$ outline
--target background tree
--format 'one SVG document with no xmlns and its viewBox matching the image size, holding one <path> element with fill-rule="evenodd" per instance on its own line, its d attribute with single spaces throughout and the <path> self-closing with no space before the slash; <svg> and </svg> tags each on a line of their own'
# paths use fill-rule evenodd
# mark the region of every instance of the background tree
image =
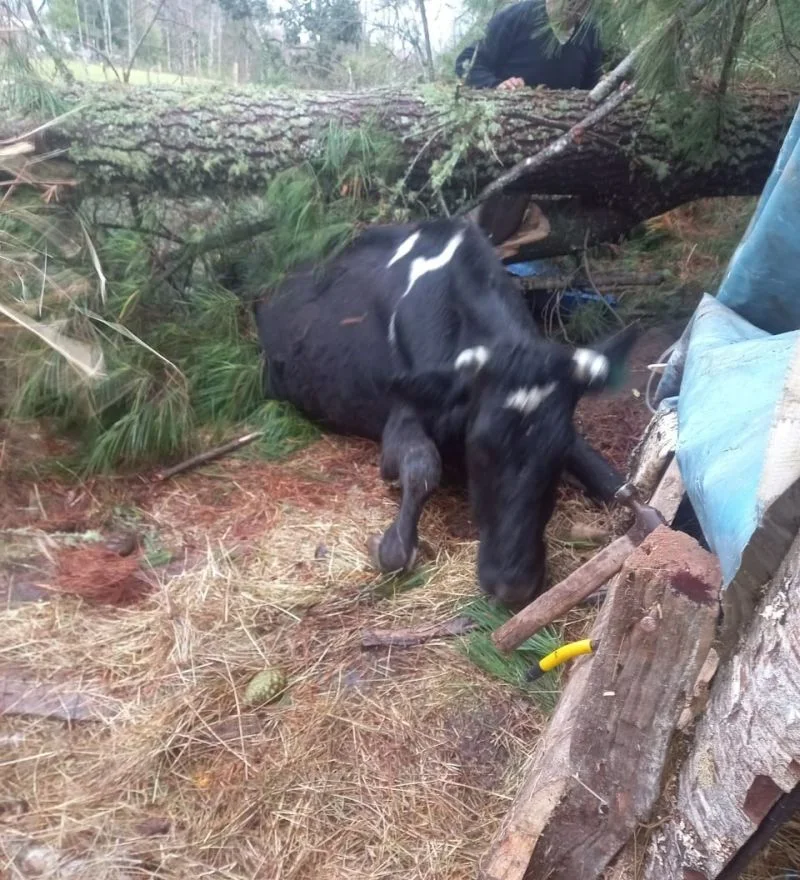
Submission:
<svg viewBox="0 0 800 880">
<path fill-rule="evenodd" d="M 287 8 L 277 13 L 276 18 L 282 24 L 287 45 L 298 47 L 306 37 L 313 48 L 316 66 L 323 80 L 330 74 L 335 53 L 344 46 L 357 46 L 361 43 L 363 24 L 358 0 L 294 0 Z"/>
</svg>

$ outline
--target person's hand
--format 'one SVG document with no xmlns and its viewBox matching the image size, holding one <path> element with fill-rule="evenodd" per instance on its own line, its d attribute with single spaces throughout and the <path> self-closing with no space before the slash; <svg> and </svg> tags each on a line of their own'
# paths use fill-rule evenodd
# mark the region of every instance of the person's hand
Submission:
<svg viewBox="0 0 800 880">
<path fill-rule="evenodd" d="M 512 77 L 500 83 L 497 87 L 498 90 L 513 90 L 525 87 L 525 83 L 523 79 L 519 77 Z"/>
</svg>

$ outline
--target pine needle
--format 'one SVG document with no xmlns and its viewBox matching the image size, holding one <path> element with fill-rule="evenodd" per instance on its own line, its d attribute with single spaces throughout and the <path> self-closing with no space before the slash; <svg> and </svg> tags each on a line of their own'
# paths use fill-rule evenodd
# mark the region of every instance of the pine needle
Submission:
<svg viewBox="0 0 800 880">
<path fill-rule="evenodd" d="M 0 303 L 0 312 L 8 317 L 46 343 L 69 363 L 92 381 L 105 376 L 105 370 L 103 353 L 98 346 L 92 346 L 69 337 L 60 330 L 61 320 L 56 324 L 46 324 L 32 319 L 7 306 Z"/>
</svg>

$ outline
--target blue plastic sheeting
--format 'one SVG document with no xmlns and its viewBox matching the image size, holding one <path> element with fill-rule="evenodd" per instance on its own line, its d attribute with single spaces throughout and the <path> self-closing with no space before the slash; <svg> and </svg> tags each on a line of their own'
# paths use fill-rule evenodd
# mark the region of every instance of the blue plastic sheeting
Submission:
<svg viewBox="0 0 800 880">
<path fill-rule="evenodd" d="M 730 263 L 717 297 L 718 301 L 744 317 L 752 324 L 773 334 L 786 332 L 800 328 L 800 289 L 797 278 L 797 267 L 800 263 L 800 105 L 747 230 Z"/>
<path fill-rule="evenodd" d="M 782 333 L 800 328 L 800 285 L 797 279 L 797 269 L 800 259 L 800 104 L 747 230 L 731 260 L 717 297 L 719 301 L 747 319 L 752 324 L 771 333 Z M 655 395 L 657 401 L 676 395 L 680 387 L 691 327 L 690 323 L 672 353 Z"/>
<path fill-rule="evenodd" d="M 506 270 L 513 275 L 520 277 L 534 277 L 540 275 L 556 274 L 557 270 L 551 262 L 546 260 L 532 260 L 506 265 Z"/>
<path fill-rule="evenodd" d="M 588 291 L 577 289 L 571 289 L 563 292 L 560 299 L 559 304 L 561 311 L 568 314 L 580 305 L 584 305 L 590 302 L 604 301 L 612 309 L 617 307 L 619 301 L 611 294 L 599 294 L 593 291 Z M 558 274 L 558 269 L 552 262 L 542 259 L 509 264 L 505 268 L 509 273 L 518 277 L 534 277 L 542 275 L 551 275 Z"/>
<path fill-rule="evenodd" d="M 678 405 L 678 437 L 677 458 L 687 491 L 708 543 L 720 560 L 725 586 L 730 584 L 741 566 L 742 556 L 770 502 L 769 461 L 775 455 L 782 464 L 787 438 L 775 432 L 779 411 L 783 420 L 795 393 L 786 386 L 792 369 L 796 370 L 800 349 L 800 286 L 797 267 L 800 263 L 800 106 L 750 224 L 729 265 L 717 298 L 705 295 L 670 358 L 656 395 L 664 407 Z M 787 479 L 800 478 L 800 474 L 787 473 Z"/>
<path fill-rule="evenodd" d="M 725 587 L 732 581 L 740 566 L 743 551 L 757 527 L 768 500 L 759 492 L 775 413 L 784 396 L 787 378 L 800 344 L 800 331 L 773 336 L 753 325 L 706 294 L 697 309 L 687 353 L 681 393 L 677 401 L 679 429 L 677 458 L 686 489 L 710 547 L 720 560 Z"/>
</svg>

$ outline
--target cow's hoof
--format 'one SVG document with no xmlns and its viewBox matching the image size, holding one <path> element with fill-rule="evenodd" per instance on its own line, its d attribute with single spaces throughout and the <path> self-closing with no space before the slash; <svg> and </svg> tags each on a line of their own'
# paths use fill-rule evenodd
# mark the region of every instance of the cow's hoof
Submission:
<svg viewBox="0 0 800 880">
<path fill-rule="evenodd" d="M 413 565 L 416 558 L 416 547 L 410 555 L 406 553 L 401 543 L 390 529 L 385 535 L 371 535 L 367 541 L 367 549 L 370 562 L 375 568 L 384 573 L 397 573 L 409 570 Z"/>
<path fill-rule="evenodd" d="M 367 541 L 367 551 L 370 562 L 374 568 L 381 570 L 380 557 L 379 551 L 380 549 L 381 535 L 371 535 Z"/>
</svg>

